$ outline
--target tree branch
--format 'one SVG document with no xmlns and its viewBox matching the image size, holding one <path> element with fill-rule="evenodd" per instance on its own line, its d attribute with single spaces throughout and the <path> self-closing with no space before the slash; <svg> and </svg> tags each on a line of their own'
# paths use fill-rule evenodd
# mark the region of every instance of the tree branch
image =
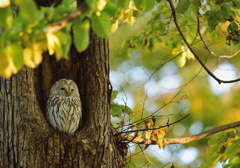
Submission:
<svg viewBox="0 0 240 168">
<path fill-rule="evenodd" d="M 216 133 L 229 129 L 234 128 L 240 126 L 240 121 L 238 121 L 236 122 L 220 126 L 209 130 L 199 134 L 187 137 L 181 138 L 173 138 L 165 139 L 165 143 L 166 145 L 173 144 L 183 144 L 199 140 Z M 123 135 L 120 135 L 123 141 L 132 141 L 133 143 L 140 144 L 148 144 L 155 145 L 157 144 L 157 140 L 155 139 L 147 139 L 136 137 L 129 135 L 125 134 L 121 134 Z"/>
<path fill-rule="evenodd" d="M 172 11 L 172 15 L 174 20 L 174 22 L 178 30 L 184 41 L 188 47 L 189 49 L 201 65 L 207 72 L 207 73 L 215 79 L 219 84 L 224 83 L 233 83 L 239 81 L 240 81 L 240 78 L 233 80 L 227 80 L 229 81 L 222 80 L 215 76 L 205 65 L 199 57 L 194 51 L 191 46 L 186 39 L 178 23 L 176 16 L 176 12 L 174 6 L 172 2 L 172 0 L 168 0 L 169 3 Z"/>
<path fill-rule="evenodd" d="M 56 32 L 57 31 L 65 27 L 67 24 L 80 16 L 89 9 L 89 8 L 86 3 L 87 2 L 83 2 L 74 12 L 70 13 L 65 17 L 47 26 L 44 31 L 50 33 Z"/>
</svg>

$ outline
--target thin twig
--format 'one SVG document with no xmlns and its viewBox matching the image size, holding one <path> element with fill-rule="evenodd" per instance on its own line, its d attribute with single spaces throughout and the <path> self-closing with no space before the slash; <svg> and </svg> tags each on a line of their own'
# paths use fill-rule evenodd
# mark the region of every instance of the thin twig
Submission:
<svg viewBox="0 0 240 168">
<path fill-rule="evenodd" d="M 165 139 L 165 143 L 166 145 L 173 144 L 183 144 L 188 143 L 199 140 L 216 133 L 229 129 L 233 128 L 238 127 L 240 126 L 240 121 L 236 121 L 238 122 L 231 123 L 214 128 L 199 134 L 187 137 L 181 138 L 171 138 Z M 150 144 L 155 145 L 157 144 L 157 140 L 155 139 L 145 139 L 137 137 L 131 142 L 138 144 Z M 133 136 L 128 135 L 124 134 L 121 135 L 121 136 L 124 141 L 130 141 Z"/>
<path fill-rule="evenodd" d="M 127 133 L 132 132 L 130 133 L 135 132 L 144 131 L 151 130 L 155 130 L 160 128 L 148 128 L 146 129 L 132 130 L 128 131 L 124 131 L 116 133 L 115 135 L 118 135 L 123 133 Z M 177 123 L 181 121 L 190 115 L 189 113 L 188 115 L 187 115 L 184 117 L 172 123 L 166 125 L 160 126 L 163 127 L 169 127 L 169 126 Z"/>
<path fill-rule="evenodd" d="M 151 165 L 155 168 L 154 164 L 151 162 L 145 154 L 141 146 L 138 144 L 138 145 L 142 152 L 145 157 Z"/>
<path fill-rule="evenodd" d="M 180 27 L 179 26 L 176 16 L 176 12 L 174 6 L 172 2 L 172 0 L 168 0 L 169 3 L 172 10 L 173 19 L 176 26 L 178 30 L 184 41 L 192 53 L 201 65 L 207 72 L 207 73 L 215 79 L 219 84 L 224 83 L 233 83 L 239 81 L 240 81 L 240 78 L 232 80 L 227 80 L 229 81 L 222 80 L 215 76 L 205 65 L 199 57 L 192 48 L 186 39 Z"/>
</svg>

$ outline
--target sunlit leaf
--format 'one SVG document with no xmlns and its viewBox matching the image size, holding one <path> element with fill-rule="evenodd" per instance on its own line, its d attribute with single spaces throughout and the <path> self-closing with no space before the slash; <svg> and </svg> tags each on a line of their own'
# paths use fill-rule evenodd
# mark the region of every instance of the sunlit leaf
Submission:
<svg viewBox="0 0 240 168">
<path fill-rule="evenodd" d="M 113 33 L 118 29 L 119 21 L 117 19 L 111 26 L 111 33 Z"/>
<path fill-rule="evenodd" d="M 166 134 L 166 128 L 165 127 L 157 126 L 160 128 L 156 130 L 158 131 L 156 132 L 157 136 L 156 134 L 157 139 L 157 143 L 160 149 L 162 148 L 165 149 L 165 141 L 164 137 Z"/>
<path fill-rule="evenodd" d="M 61 57 L 62 56 L 61 43 L 58 37 L 55 35 L 51 33 L 47 33 L 47 45 L 48 47 L 49 55 L 53 55 L 56 51 L 56 57 L 58 61 Z"/>
<path fill-rule="evenodd" d="M 42 62 L 42 53 L 43 51 L 40 44 L 34 43 L 32 46 L 32 48 L 25 48 L 23 51 L 24 64 L 32 68 L 34 68 Z"/>
<path fill-rule="evenodd" d="M 237 139 L 237 142 L 235 139 L 230 143 L 232 144 L 228 145 L 225 151 L 225 155 L 229 158 L 237 154 L 238 153 L 240 153 L 239 147 L 240 145 L 240 139 Z"/>
<path fill-rule="evenodd" d="M 8 79 L 10 78 L 12 74 L 16 74 L 17 73 L 17 69 L 14 64 L 12 58 L 5 53 L 4 51 L 0 51 L 0 75 Z"/>
<path fill-rule="evenodd" d="M 16 43 L 12 43 L 12 44 L 7 45 L 6 49 L 7 53 L 12 59 L 16 68 L 18 69 L 16 70 L 20 70 L 23 66 L 24 65 L 23 62 L 23 50 L 22 46 Z"/>
<path fill-rule="evenodd" d="M 0 8 L 4 8 L 10 5 L 10 0 L 1 0 L 0 3 Z"/>
<path fill-rule="evenodd" d="M 151 129 L 152 128 L 151 125 L 151 121 L 147 120 L 144 121 L 145 127 L 147 129 Z M 150 139 L 151 137 L 152 130 L 146 130 L 145 137 L 146 139 Z"/>
<path fill-rule="evenodd" d="M 74 32 L 73 41 L 75 46 L 78 51 L 78 52 L 82 52 L 82 51 L 86 50 L 89 44 L 89 37 L 90 23 L 88 19 L 83 20 L 85 21 L 74 22 L 73 27 L 73 34 Z"/>
<path fill-rule="evenodd" d="M 107 0 L 98 0 L 97 3 L 97 9 L 100 11 L 102 11 L 106 5 L 107 4 Z"/>
<path fill-rule="evenodd" d="M 60 40 L 61 44 L 62 57 L 64 57 L 66 59 L 68 59 L 68 55 L 70 48 L 72 40 L 71 35 L 70 36 L 69 32 L 57 31 L 58 32 L 54 32 L 53 35 L 54 35 Z M 56 59 L 59 59 L 61 58 L 61 56 L 58 58 Z"/>
</svg>

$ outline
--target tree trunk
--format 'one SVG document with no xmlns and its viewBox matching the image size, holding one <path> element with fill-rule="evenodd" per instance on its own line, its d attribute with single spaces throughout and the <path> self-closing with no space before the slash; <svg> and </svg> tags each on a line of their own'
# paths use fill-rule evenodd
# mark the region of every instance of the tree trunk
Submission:
<svg viewBox="0 0 240 168">
<path fill-rule="evenodd" d="M 118 142 L 111 130 L 110 102 L 111 100 L 111 88 L 109 78 L 109 63 L 108 42 L 98 37 L 91 32 L 90 37 L 90 45 L 86 51 L 80 54 L 76 50 L 72 45 L 68 60 L 61 60 L 57 63 L 54 56 L 50 56 L 45 52 L 42 62 L 37 69 L 33 69 L 25 67 L 15 75 L 14 74 L 9 81 L 0 77 L 0 89 L 2 96 L 0 102 L 0 167 L 6 168 L 11 167 L 76 167 L 86 168 L 95 167 L 113 168 L 124 167 L 127 151 L 126 144 Z M 77 130 L 74 135 L 70 135 L 53 130 L 46 120 L 45 115 L 46 102 L 50 89 L 54 82 L 62 78 L 73 79 L 78 86 L 83 107 L 83 114 L 82 127 Z"/>
</svg>

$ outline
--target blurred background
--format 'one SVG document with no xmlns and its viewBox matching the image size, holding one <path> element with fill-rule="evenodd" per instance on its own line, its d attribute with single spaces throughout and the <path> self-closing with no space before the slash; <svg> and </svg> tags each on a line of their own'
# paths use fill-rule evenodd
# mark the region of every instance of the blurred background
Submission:
<svg viewBox="0 0 240 168">
<path fill-rule="evenodd" d="M 131 121 L 135 121 L 141 117 L 144 102 L 144 117 L 149 115 L 173 99 L 180 89 L 183 89 L 182 93 L 177 96 L 172 103 L 161 110 L 161 115 L 175 114 L 169 117 L 170 123 L 180 119 L 190 113 L 190 116 L 178 123 L 169 127 L 165 138 L 170 138 L 185 137 L 197 134 L 212 128 L 240 120 L 239 112 L 240 108 L 239 99 L 240 87 L 239 83 L 229 84 L 219 84 L 206 73 L 201 67 L 197 60 L 189 59 L 181 69 L 177 59 L 166 62 L 175 55 L 171 55 L 172 51 L 168 49 L 161 43 L 157 44 L 152 53 L 147 49 L 142 48 L 130 54 L 126 52 L 119 53 L 123 41 L 129 39 L 132 34 L 137 35 L 142 30 L 147 28 L 147 22 L 151 17 L 151 13 L 146 13 L 138 18 L 131 28 L 130 25 L 120 23 L 120 27 L 115 33 L 111 34 L 109 47 L 110 49 L 110 63 L 111 71 L 110 76 L 113 89 L 119 91 L 116 101 L 120 104 L 126 104 L 133 110 L 134 116 Z M 157 167 L 171 167 L 173 162 L 175 167 L 186 168 L 194 168 L 200 166 L 205 158 L 207 151 L 207 143 L 209 137 L 201 140 L 182 145 L 167 145 L 165 150 L 160 150 L 157 145 L 150 145 L 144 152 L 150 161 Z M 208 54 L 208 51 L 201 46 L 194 49 L 204 62 L 207 56 L 206 66 L 218 77 L 223 80 L 228 80 L 240 77 L 239 71 L 240 61 L 239 54 L 230 59 L 226 58 L 220 58 Z M 233 54 L 239 49 L 238 45 L 227 46 L 223 31 L 226 31 L 227 24 L 219 25 L 222 30 L 218 29 L 216 42 L 211 44 L 206 40 L 207 44 L 212 51 L 219 55 Z M 129 144 L 132 158 L 137 167 L 153 167 L 142 153 L 137 153 L 141 151 L 138 145 Z M 155 125 L 166 125 L 168 119 L 164 118 L 158 118 Z M 112 122 L 116 126 L 121 119 L 117 118 L 112 118 Z M 125 116 L 123 119 L 127 122 L 129 117 Z M 220 162 L 215 167 L 222 167 Z M 186 95 L 187 99 L 180 99 Z M 151 75 L 153 76 L 148 80 Z"/>
</svg>

